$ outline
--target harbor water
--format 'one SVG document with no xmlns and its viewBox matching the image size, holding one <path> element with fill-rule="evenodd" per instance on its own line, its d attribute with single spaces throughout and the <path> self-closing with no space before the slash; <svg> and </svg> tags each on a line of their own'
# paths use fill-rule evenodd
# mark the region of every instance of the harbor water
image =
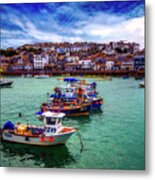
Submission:
<svg viewBox="0 0 155 180">
<path fill-rule="evenodd" d="M 78 168 L 85 169 L 83 168 L 108 169 L 126 169 L 143 170 L 145 167 L 145 122 L 144 109 L 145 105 L 144 98 L 144 88 L 139 88 L 140 81 L 133 78 L 124 79 L 121 77 L 113 77 L 112 80 L 105 80 L 97 78 L 86 78 L 87 82 L 92 82 L 96 81 L 97 85 L 97 90 L 100 96 L 104 98 L 104 103 L 102 107 L 102 112 L 92 112 L 89 117 L 75 117 L 65 118 L 61 124 L 71 126 L 78 128 L 83 144 L 83 148 L 82 150 L 78 133 L 73 134 L 65 145 L 50 147 L 39 147 L 9 143 L 1 143 L 0 147 L 1 159 L 1 166 L 10 167 L 28 167 L 59 168 Z M 14 82 L 11 88 L 1 88 L 1 124 L 8 120 L 10 120 L 15 123 L 20 121 L 27 124 L 27 119 L 29 120 L 29 124 L 33 124 L 38 125 L 43 124 L 35 118 L 35 114 L 39 109 L 42 102 L 48 102 L 47 92 L 51 93 L 55 86 L 63 85 L 63 81 L 58 81 L 56 76 L 44 79 L 13 77 L 7 78 L 14 81 Z M 18 112 L 22 112 L 24 116 L 22 119 L 18 117 Z"/>
</svg>

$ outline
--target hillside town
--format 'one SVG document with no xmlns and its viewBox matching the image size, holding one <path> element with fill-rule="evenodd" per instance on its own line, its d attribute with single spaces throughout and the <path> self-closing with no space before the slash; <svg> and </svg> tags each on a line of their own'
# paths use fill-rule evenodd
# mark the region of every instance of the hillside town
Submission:
<svg viewBox="0 0 155 180">
<path fill-rule="evenodd" d="M 56 75 L 69 74 L 73 75 L 86 74 L 109 74 L 136 73 L 140 73 L 144 75 L 145 63 L 144 48 L 142 51 L 139 44 L 134 42 L 129 42 L 121 40 L 123 41 L 104 43 L 98 43 L 80 42 L 70 43 L 66 42 L 62 43 L 47 43 L 49 42 L 42 43 L 30 44 L 26 44 L 15 49 L 11 47 L 5 50 L 1 49 L 0 62 L 1 69 L 0 70 L 2 74 L 7 75 L 22 75 L 29 74 L 33 75 L 40 74 Z"/>
</svg>

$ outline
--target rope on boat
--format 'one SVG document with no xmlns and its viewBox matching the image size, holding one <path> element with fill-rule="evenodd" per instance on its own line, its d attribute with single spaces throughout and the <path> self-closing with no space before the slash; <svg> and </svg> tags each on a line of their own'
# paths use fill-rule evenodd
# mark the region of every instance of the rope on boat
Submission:
<svg viewBox="0 0 155 180">
<path fill-rule="evenodd" d="M 77 134 L 80 140 L 81 147 L 80 154 L 83 150 L 84 146 L 82 140 L 81 135 L 78 131 L 78 134 Z"/>
</svg>

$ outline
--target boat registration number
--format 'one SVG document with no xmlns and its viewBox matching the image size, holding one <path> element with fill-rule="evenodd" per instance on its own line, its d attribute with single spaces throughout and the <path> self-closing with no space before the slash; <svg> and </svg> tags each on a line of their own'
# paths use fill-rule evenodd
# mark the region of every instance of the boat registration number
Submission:
<svg viewBox="0 0 155 180">
<path fill-rule="evenodd" d="M 8 133 L 5 133 L 4 136 L 10 138 L 12 138 L 12 134 Z"/>
</svg>

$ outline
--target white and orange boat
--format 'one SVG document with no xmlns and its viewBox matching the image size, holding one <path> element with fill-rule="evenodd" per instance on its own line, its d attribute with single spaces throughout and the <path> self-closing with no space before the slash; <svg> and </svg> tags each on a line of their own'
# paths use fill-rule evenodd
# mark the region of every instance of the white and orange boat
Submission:
<svg viewBox="0 0 155 180">
<path fill-rule="evenodd" d="M 2 141 L 6 141 L 11 142 L 24 144 L 42 146 L 49 146 L 61 144 L 65 144 L 71 135 L 77 131 L 77 128 L 69 127 L 62 126 L 61 121 L 61 119 L 66 115 L 63 113 L 55 113 L 48 111 L 44 113 L 43 114 L 43 119 L 44 125 L 42 126 L 35 126 L 22 124 L 18 123 L 15 125 L 10 121 L 8 121 L 5 123 L 1 132 L 2 137 Z"/>
</svg>

